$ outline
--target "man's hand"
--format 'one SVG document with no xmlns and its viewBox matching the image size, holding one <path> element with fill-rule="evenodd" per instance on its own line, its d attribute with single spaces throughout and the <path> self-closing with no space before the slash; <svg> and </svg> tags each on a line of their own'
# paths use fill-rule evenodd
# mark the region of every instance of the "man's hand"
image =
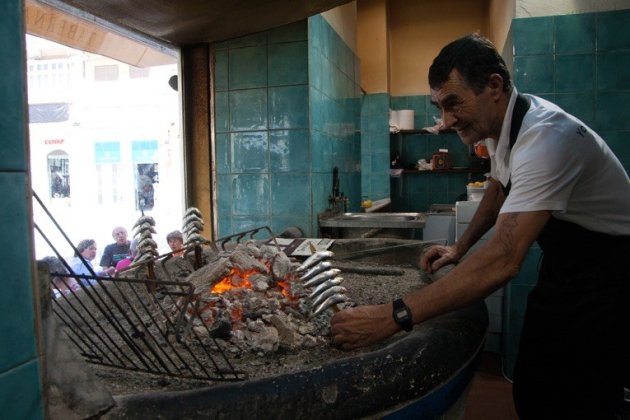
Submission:
<svg viewBox="0 0 630 420">
<path fill-rule="evenodd" d="M 420 266 L 426 273 L 430 274 L 442 267 L 449 264 L 458 262 L 461 257 L 457 249 L 456 245 L 450 246 L 441 246 L 437 245 L 429 248 L 424 252 L 422 253 L 420 261 Z"/>
<path fill-rule="evenodd" d="M 392 314 L 393 309 L 391 304 L 381 304 L 383 305 L 360 306 L 341 311 L 335 314 L 331 321 L 331 331 L 335 344 L 344 349 L 351 349 L 366 346 L 380 342 L 400 330 L 400 327 L 394 322 Z"/>
</svg>

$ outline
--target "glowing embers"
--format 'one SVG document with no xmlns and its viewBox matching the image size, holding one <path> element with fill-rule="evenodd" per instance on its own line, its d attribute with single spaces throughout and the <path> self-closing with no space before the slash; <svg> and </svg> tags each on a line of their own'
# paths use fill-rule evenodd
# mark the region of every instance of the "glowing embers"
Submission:
<svg viewBox="0 0 630 420">
<path fill-rule="evenodd" d="M 284 253 L 275 247 L 263 245 L 259 247 L 253 242 L 237 245 L 231 253 L 221 253 L 215 261 L 190 275 L 188 280 L 196 286 L 193 298 L 198 317 L 193 317 L 193 324 L 199 320 L 218 338 L 225 339 L 233 352 L 249 351 L 265 353 L 274 352 L 281 348 L 293 350 L 310 347 L 325 343 L 329 327 L 329 315 L 311 319 L 311 305 L 305 289 L 296 272 L 298 264 L 292 263 Z"/>
</svg>

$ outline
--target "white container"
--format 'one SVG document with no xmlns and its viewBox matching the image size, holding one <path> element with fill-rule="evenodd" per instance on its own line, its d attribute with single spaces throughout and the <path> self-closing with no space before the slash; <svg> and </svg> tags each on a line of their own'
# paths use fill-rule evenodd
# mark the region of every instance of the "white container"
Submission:
<svg viewBox="0 0 630 420">
<path fill-rule="evenodd" d="M 400 130 L 414 130 L 414 110 L 398 110 L 398 121 Z"/>
<path fill-rule="evenodd" d="M 485 192 L 485 188 L 483 187 L 475 187 L 467 186 L 467 193 L 468 201 L 479 201 L 482 199 Z"/>
<path fill-rule="evenodd" d="M 389 109 L 389 122 L 390 128 L 394 128 L 399 129 L 399 111 Z"/>
</svg>

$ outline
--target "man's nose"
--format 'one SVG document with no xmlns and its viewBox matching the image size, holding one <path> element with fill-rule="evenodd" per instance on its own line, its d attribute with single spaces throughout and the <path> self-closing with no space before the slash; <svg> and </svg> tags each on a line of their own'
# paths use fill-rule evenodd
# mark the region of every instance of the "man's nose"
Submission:
<svg viewBox="0 0 630 420">
<path fill-rule="evenodd" d="M 455 123 L 457 121 L 457 117 L 455 116 L 454 112 L 448 111 L 442 111 L 442 128 L 443 130 L 451 128 Z"/>
</svg>

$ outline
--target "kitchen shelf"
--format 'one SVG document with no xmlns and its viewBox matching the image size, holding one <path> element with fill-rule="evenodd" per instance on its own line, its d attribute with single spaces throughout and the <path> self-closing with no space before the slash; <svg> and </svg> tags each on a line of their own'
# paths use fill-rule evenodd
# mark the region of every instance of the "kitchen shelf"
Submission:
<svg viewBox="0 0 630 420">
<path fill-rule="evenodd" d="M 404 174 L 429 174 L 442 173 L 440 174 L 447 173 L 475 173 L 482 174 L 488 172 L 481 169 L 463 168 L 453 168 L 449 169 L 429 170 L 405 169 L 403 171 Z"/>
<path fill-rule="evenodd" d="M 424 135 L 437 135 L 451 133 L 456 133 L 456 131 L 452 129 L 442 130 L 437 133 L 437 134 L 429 131 L 423 128 L 421 129 L 404 130 L 400 130 L 397 132 L 390 132 L 391 135 L 417 134 Z"/>
</svg>

